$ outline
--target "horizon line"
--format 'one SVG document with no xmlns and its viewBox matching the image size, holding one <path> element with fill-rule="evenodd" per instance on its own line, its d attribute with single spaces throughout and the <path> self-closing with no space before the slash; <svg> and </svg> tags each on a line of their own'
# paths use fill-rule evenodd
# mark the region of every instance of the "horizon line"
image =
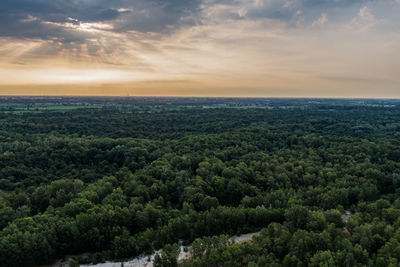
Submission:
<svg viewBox="0 0 400 267">
<path fill-rule="evenodd" d="M 126 96 L 128 95 L 21 95 L 16 95 L 0 94 L 0 98 L 11 97 L 80 97 L 111 98 L 200 98 L 221 98 L 250 99 L 338 99 L 349 100 L 353 99 L 366 100 L 373 100 L 377 99 L 382 100 L 400 100 L 400 97 L 365 97 L 359 96 L 355 97 L 337 96 L 201 96 L 195 95 L 191 96 L 179 95 L 135 95 L 137 96 L 132 95 Z"/>
</svg>

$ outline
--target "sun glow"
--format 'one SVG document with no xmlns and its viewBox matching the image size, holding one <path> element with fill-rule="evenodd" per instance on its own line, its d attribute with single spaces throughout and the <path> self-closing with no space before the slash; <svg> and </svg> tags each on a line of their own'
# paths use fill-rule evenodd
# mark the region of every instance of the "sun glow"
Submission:
<svg viewBox="0 0 400 267">
<path fill-rule="evenodd" d="M 379 1 L 294 1 L 268 0 L 212 1 L 207 0 L 193 1 L 54 1 L 46 0 L 36 1 L 14 0 L 1 2 L 8 10 L 0 13 L 2 24 L 0 28 L 0 95 L 14 85 L 20 88 L 24 86 L 53 85 L 59 89 L 61 83 L 73 88 L 92 86 L 106 88 L 131 88 L 136 93 L 136 89 L 152 89 L 152 94 L 181 95 L 299 96 L 400 96 L 400 62 L 399 58 L 400 44 L 400 5 L 397 0 Z M 32 8 L 23 9 L 20 5 L 27 5 Z"/>
<path fill-rule="evenodd" d="M 87 22 L 84 23 L 72 18 L 68 18 L 70 22 L 58 23 L 60 22 L 51 22 L 47 21 L 43 22 L 44 24 L 67 28 L 79 31 L 86 32 L 96 32 L 110 30 L 114 29 L 113 25 L 111 25 L 106 23 L 100 22 L 91 23 Z"/>
</svg>

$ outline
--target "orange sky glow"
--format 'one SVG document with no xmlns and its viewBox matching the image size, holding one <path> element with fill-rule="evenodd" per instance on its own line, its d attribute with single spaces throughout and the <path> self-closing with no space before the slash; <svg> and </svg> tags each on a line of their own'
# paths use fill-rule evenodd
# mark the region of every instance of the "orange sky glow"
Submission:
<svg viewBox="0 0 400 267">
<path fill-rule="evenodd" d="M 41 5 L 15 1 L 28 5 L 25 9 L 8 2 L 0 3 L 4 12 L 0 32 L 0 95 L 90 95 L 155 96 L 225 96 L 346 97 L 400 97 L 400 2 L 396 0 L 368 1 L 327 1 L 293 0 L 284 1 L 240 0 L 230 2 L 214 0 L 188 1 L 184 3 L 174 0 L 165 1 L 162 5 L 156 1 L 128 1 L 118 0 L 111 4 L 101 0 L 94 6 L 90 1 L 78 0 L 67 4 L 59 1 L 41 1 Z"/>
</svg>

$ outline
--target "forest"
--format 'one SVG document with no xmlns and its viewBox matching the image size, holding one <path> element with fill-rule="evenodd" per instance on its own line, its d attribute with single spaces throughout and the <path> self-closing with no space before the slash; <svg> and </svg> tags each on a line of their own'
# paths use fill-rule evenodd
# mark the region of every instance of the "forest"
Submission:
<svg viewBox="0 0 400 267">
<path fill-rule="evenodd" d="M 400 100 L 348 99 L 222 98 L 82 97 L 0 97 L 0 266 L 39 266 L 52 263 L 68 255 L 74 255 L 69 266 L 127 259 L 163 248 L 163 253 L 154 259 L 154 266 L 385 266 L 400 266 Z M 259 231 L 252 241 L 232 244 L 227 237 Z M 179 243 L 191 248 L 192 257 L 178 263 L 176 250 Z"/>
</svg>

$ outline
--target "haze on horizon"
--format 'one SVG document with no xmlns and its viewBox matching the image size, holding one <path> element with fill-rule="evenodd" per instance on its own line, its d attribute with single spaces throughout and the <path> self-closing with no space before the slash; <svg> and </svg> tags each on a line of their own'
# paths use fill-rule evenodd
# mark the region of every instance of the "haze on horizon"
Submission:
<svg viewBox="0 0 400 267">
<path fill-rule="evenodd" d="M 0 8 L 0 95 L 80 95 L 229 96 L 358 97 L 400 97 L 400 0 L 186 0 L 114 0 L 1 0 Z"/>
</svg>

